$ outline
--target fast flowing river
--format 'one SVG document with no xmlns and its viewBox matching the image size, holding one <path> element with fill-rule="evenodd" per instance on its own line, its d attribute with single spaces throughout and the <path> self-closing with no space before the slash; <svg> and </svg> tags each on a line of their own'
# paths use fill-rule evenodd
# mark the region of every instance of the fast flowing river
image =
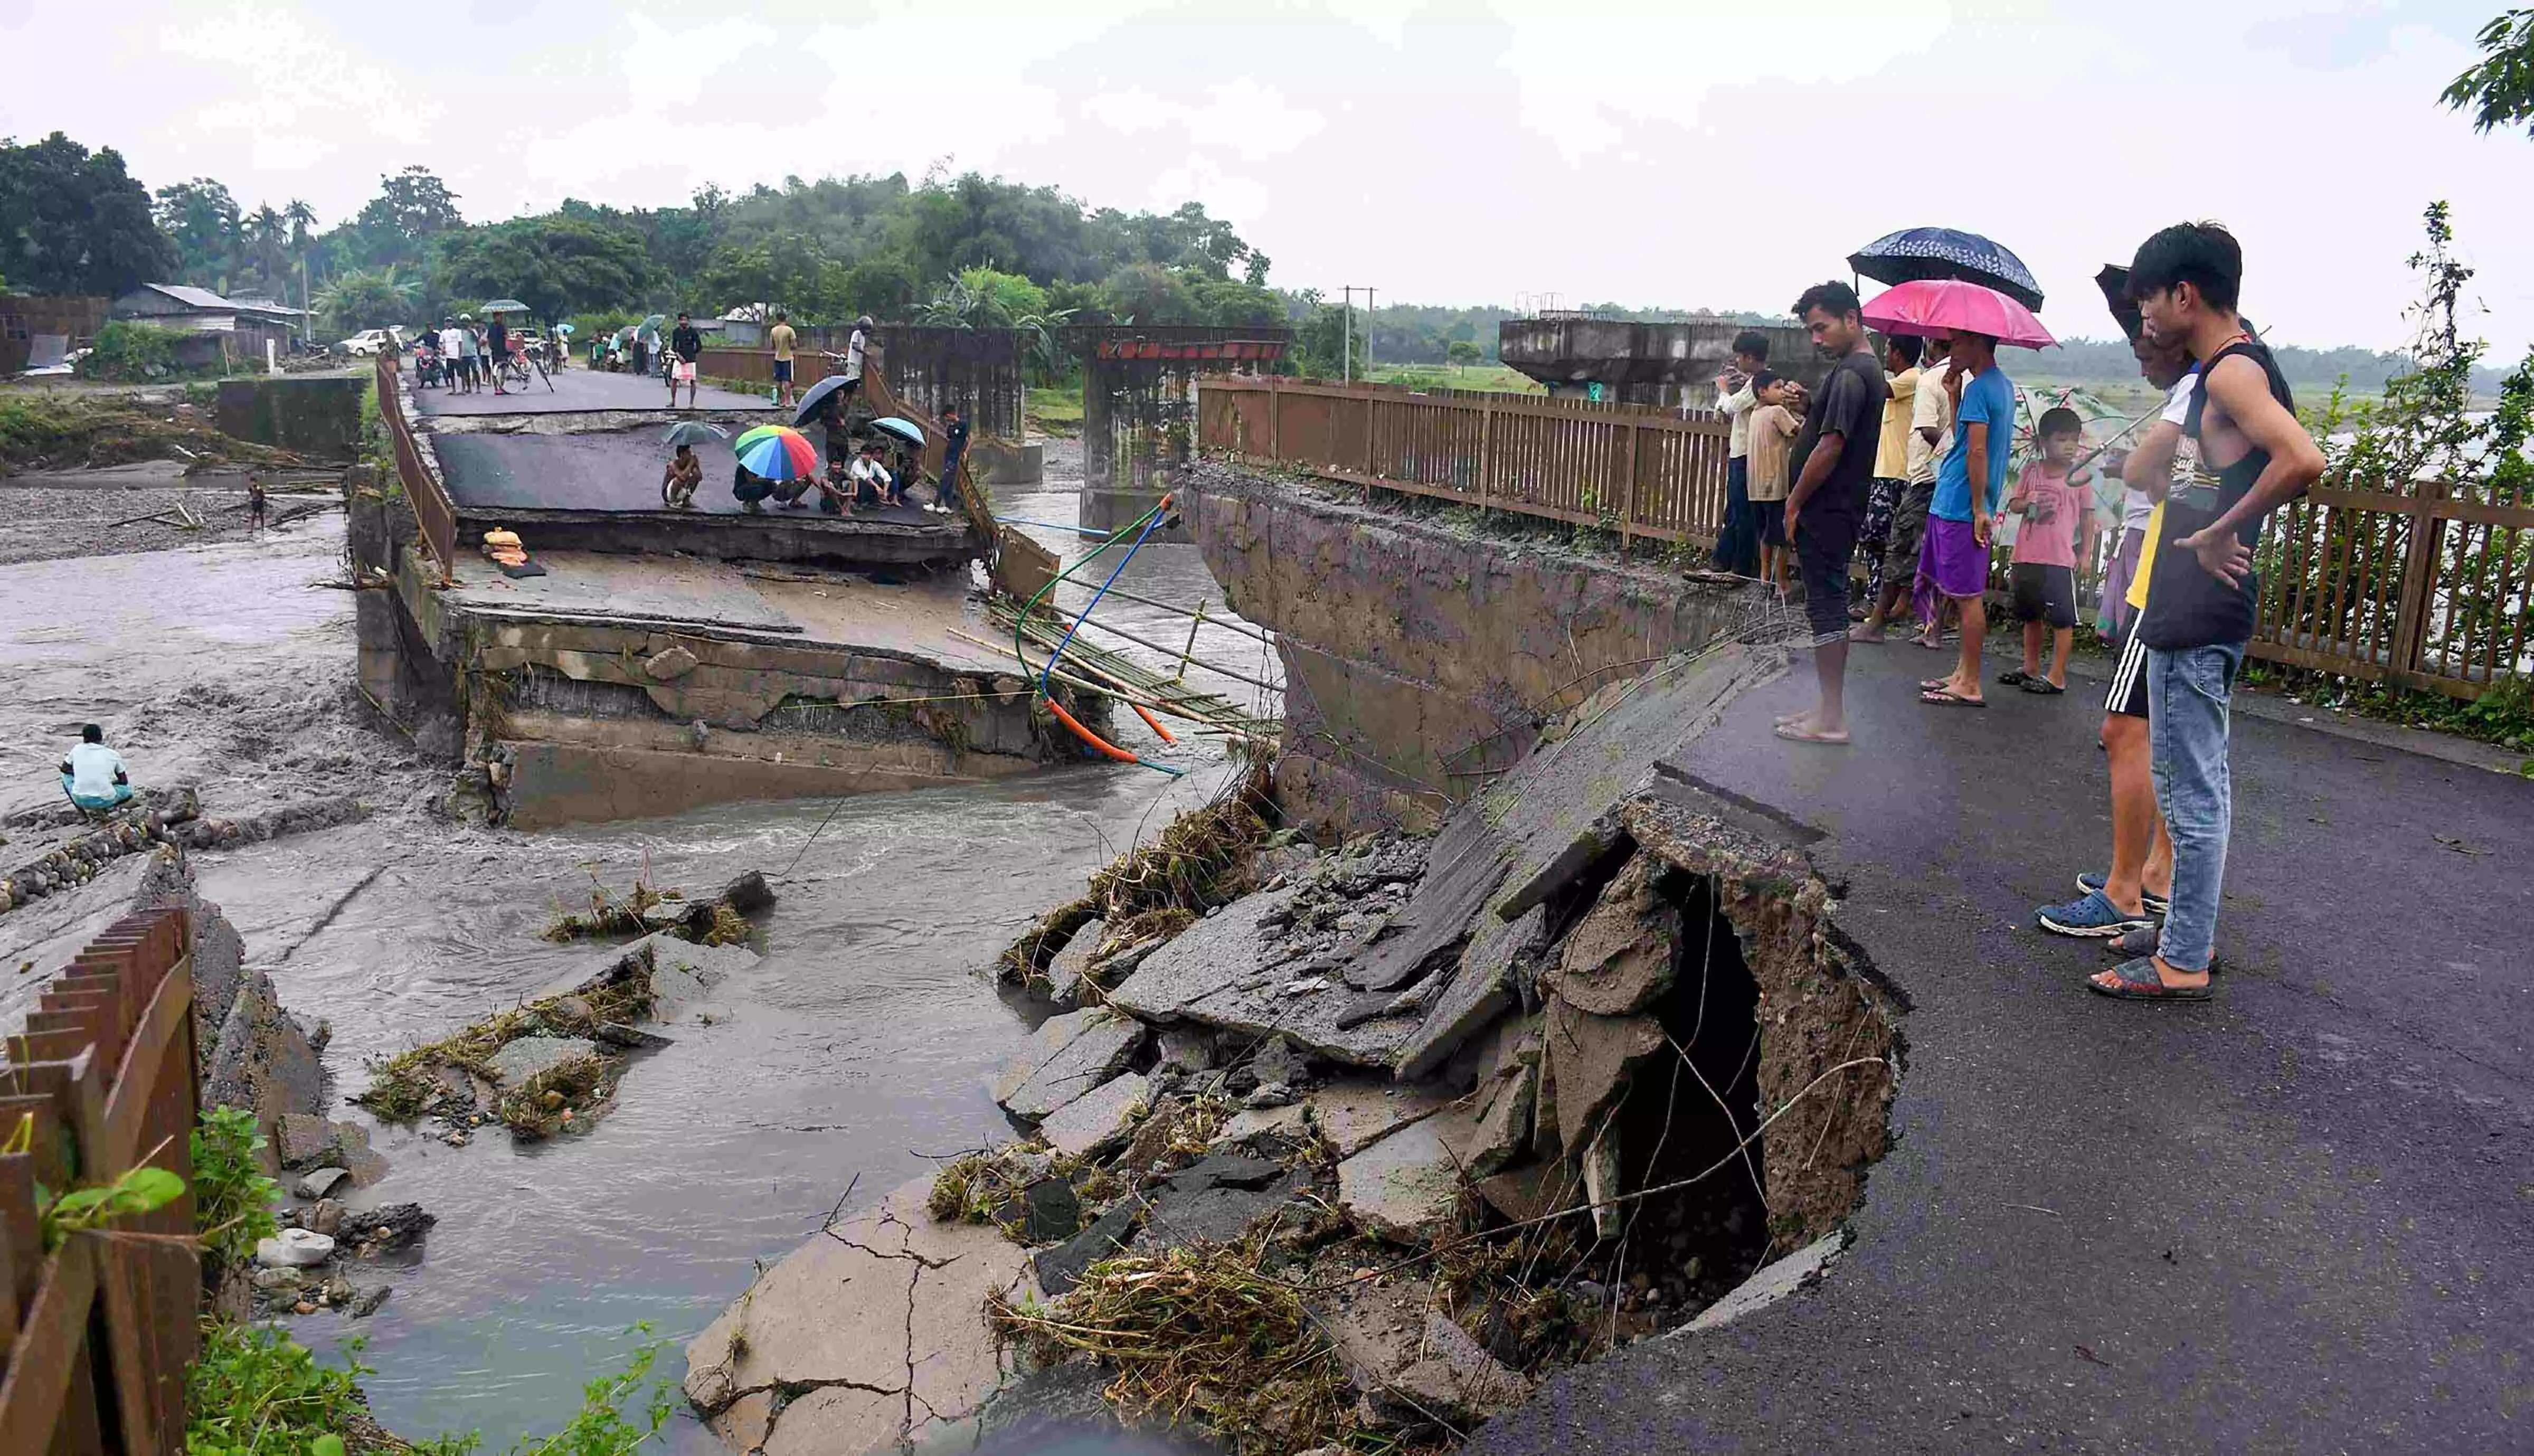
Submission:
<svg viewBox="0 0 2534 1456">
<path fill-rule="evenodd" d="M 613 1110 L 592 1132 L 523 1149 L 496 1130 L 459 1150 L 396 1127 L 373 1132 L 392 1171 L 358 1203 L 418 1202 L 440 1219 L 418 1267 L 389 1274 L 396 1293 L 377 1316 L 354 1324 L 322 1314 L 294 1321 L 295 1336 L 325 1352 L 357 1334 L 377 1415 L 401 1434 L 480 1428 L 494 1451 L 562 1423 L 587 1380 L 621 1365 L 642 1325 L 680 1345 L 749 1285 L 756 1266 L 796 1247 L 858 1179 L 857 1205 L 931 1168 L 924 1155 L 977 1146 L 1007 1131 L 985 1083 L 1032 1024 L 985 970 L 1032 915 L 1079 893 L 1089 872 L 1220 785 L 1226 765 L 1202 738 L 1165 749 L 1126 712 L 1117 728 L 1128 744 L 1188 771 L 1177 780 L 1141 767 L 1083 765 L 986 786 L 778 805 L 729 806 L 668 819 L 529 834 L 460 829 L 407 813 L 197 860 L 202 891 L 223 907 L 296 1014 L 333 1026 L 327 1062 L 338 1100 L 364 1085 L 364 1062 L 445 1034 L 590 963 L 597 951 L 538 939 L 556 908 L 585 902 L 593 874 L 620 892 L 640 873 L 653 884 L 705 892 L 750 868 L 773 877 L 780 901 L 763 919 L 763 965 L 721 991 L 727 1021 L 665 1028 L 676 1044 L 633 1062 Z M 213 723 L 265 708 L 258 771 L 301 775 L 322 792 L 330 758 L 345 750 L 393 756 L 393 739 L 313 726 L 314 752 L 291 742 L 285 705 L 338 692 L 352 657 L 350 595 L 304 586 L 333 573 L 341 528 L 337 517 L 261 543 L 0 569 L 0 677 L 21 708 L 0 708 L 0 734 L 58 738 L 61 723 L 127 710 L 161 712 L 156 744 L 124 749 L 146 779 L 154 755 L 204 767 L 205 797 L 220 807 L 220 764 L 250 770 Z M 1144 596 L 1219 612 L 1222 598 L 1191 546 L 1146 546 L 1121 581 Z M 1100 612 L 1158 641 L 1184 641 L 1186 620 L 1122 601 Z M 1260 643 L 1215 628 L 1197 652 L 1260 677 Z M 1057 489 L 1002 501 L 1009 516 L 1070 521 L 1074 495 Z M 144 706 L 195 700 L 207 690 L 250 699 L 202 716 Z M 670 1450 L 718 1452 L 719 1443 L 682 1412 Z M 1085 549 L 1069 532 L 1037 532 L 1070 559 Z M 673 1380 L 685 1366 L 674 1346 L 660 1367 Z"/>
</svg>

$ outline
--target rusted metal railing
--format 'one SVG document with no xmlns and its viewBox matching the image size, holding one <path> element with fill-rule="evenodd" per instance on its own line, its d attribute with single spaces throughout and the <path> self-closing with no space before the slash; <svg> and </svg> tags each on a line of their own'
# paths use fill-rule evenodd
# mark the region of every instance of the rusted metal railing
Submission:
<svg viewBox="0 0 2534 1456">
<path fill-rule="evenodd" d="M 175 1456 L 185 1448 L 184 1373 L 196 1348 L 201 1288 L 191 1192 L 152 1213 L 119 1216 L 105 1229 L 73 1234 L 49 1253 L 43 1245 L 35 1190 L 107 1184 L 136 1166 L 156 1166 L 191 1182 L 189 1137 L 198 1112 L 190 931 L 185 913 L 172 907 L 127 916 L 95 940 L 45 989 L 22 1035 L 7 1038 L 7 1064 L 0 1074 L 0 1145 L 24 1134 L 25 1150 L 0 1157 L 0 1453 Z"/>
<path fill-rule="evenodd" d="M 1327 477 L 1474 507 L 1610 529 L 1620 537 L 1712 544 L 1722 517 L 1728 426 L 1722 418 L 1601 406 L 1589 409 L 1517 395 L 1421 394 L 1390 387 L 1287 381 L 1270 378 L 1207 378 L 1199 387 L 1199 436 L 1202 447 L 1302 466 Z M 2424 481 L 2401 495 L 2318 488 L 2279 512 L 2264 529 L 2260 613 L 2249 651 L 2255 658 L 2465 698 L 2479 698 L 2495 681 L 2534 669 L 2534 507 L 2501 497 L 2495 486 Z M 2090 603 L 2108 539 L 2080 573 Z"/>
<path fill-rule="evenodd" d="M 1729 426 L 1721 417 L 1680 415 L 1653 408 L 1598 406 L 1587 409 L 1520 394 L 1432 396 L 1384 386 L 1297 382 L 1269 377 L 1207 378 L 1198 386 L 1200 446 L 1302 465 L 1330 477 L 1470 506 L 1611 529 L 1623 540 L 1712 542 L 1723 516 Z"/>
<path fill-rule="evenodd" d="M 382 351 L 377 362 L 377 405 L 392 445 L 399 481 L 416 516 L 423 542 L 437 562 L 442 583 L 452 580 L 456 548 L 456 519 L 453 507 L 441 480 L 421 453 L 403 406 L 397 376 L 400 362 L 392 351 Z"/>
</svg>

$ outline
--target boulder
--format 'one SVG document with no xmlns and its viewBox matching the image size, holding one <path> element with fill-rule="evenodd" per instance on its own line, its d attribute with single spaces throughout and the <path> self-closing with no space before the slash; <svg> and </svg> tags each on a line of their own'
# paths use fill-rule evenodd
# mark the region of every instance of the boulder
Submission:
<svg viewBox="0 0 2534 1456">
<path fill-rule="evenodd" d="M 326 1121 L 317 1115 L 292 1113 L 277 1118 L 272 1141 L 274 1151 L 283 1169 L 294 1170 L 309 1167 L 323 1160 L 331 1147 L 331 1130 Z"/>
<path fill-rule="evenodd" d="M 996 1101 L 1015 1117 L 1039 1122 L 1116 1075 L 1142 1044 L 1147 1031 L 1140 1022 L 1101 1007 L 1051 1017 L 997 1078 L 995 1089 Z"/>
<path fill-rule="evenodd" d="M 1073 1158 L 1095 1158 L 1123 1145 L 1151 1103 L 1150 1085 L 1145 1075 L 1129 1072 L 1117 1075 L 1050 1115 L 1039 1128 L 1052 1150 Z"/>
<path fill-rule="evenodd" d="M 1664 867 L 1657 856 L 1640 852 L 1631 858 L 1566 938 L 1555 967 L 1543 980 L 1543 990 L 1578 1009 L 1601 1016 L 1619 1016 L 1643 1010 L 1672 986 L 1682 931 L 1681 906 L 1658 894 L 1655 882 Z"/>
<path fill-rule="evenodd" d="M 282 1229 L 274 1236 L 258 1242 L 255 1252 L 255 1260 L 259 1266 L 270 1269 L 288 1268 L 307 1269 L 323 1264 L 334 1254 L 336 1240 L 305 1229 Z"/>
<path fill-rule="evenodd" d="M 489 1065 L 505 1088 L 515 1088 L 535 1076 L 580 1059 L 597 1055 L 597 1044 L 587 1039 L 541 1036 L 519 1037 L 507 1044 L 489 1060 Z"/>
</svg>

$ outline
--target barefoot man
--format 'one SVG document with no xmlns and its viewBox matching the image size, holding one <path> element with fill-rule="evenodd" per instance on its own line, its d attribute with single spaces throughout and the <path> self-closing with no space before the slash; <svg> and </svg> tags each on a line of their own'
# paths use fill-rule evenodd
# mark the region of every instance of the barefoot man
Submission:
<svg viewBox="0 0 2534 1456">
<path fill-rule="evenodd" d="M 1784 505 L 1786 539 L 1796 554 L 1815 657 L 1820 699 L 1815 707 L 1778 720 L 1777 736 L 1798 742 L 1842 745 L 1850 741 L 1843 706 L 1843 674 L 1848 648 L 1848 572 L 1878 453 L 1888 385 L 1880 362 L 1867 343 L 1857 296 L 1849 285 L 1834 281 L 1807 288 L 1793 307 L 1819 350 L 1835 360 L 1797 437 L 1791 461 L 1796 477 Z"/>
</svg>

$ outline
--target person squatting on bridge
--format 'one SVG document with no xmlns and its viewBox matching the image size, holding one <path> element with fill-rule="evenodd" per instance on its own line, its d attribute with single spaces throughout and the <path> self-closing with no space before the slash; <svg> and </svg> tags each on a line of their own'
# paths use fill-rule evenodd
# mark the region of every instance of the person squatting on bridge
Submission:
<svg viewBox="0 0 2534 1456">
<path fill-rule="evenodd" d="M 2256 622 L 2259 586 L 2253 555 L 2263 518 L 2319 481 L 2326 462 L 2294 412 L 2292 394 L 2271 352 L 2245 328 L 2237 309 L 2243 269 L 2241 246 L 2222 226 L 2203 222 L 2168 226 L 2142 244 L 2131 266 L 2130 288 L 2150 341 L 2185 344 L 2201 365 L 2201 387 L 2189 406 L 2181 434 L 2197 446 L 2196 466 L 2186 482 L 2166 482 L 2164 536 L 2147 568 L 2148 591 L 2134 634 L 2145 645 L 2151 766 L 2157 800 L 2175 848 L 2171 902 L 2155 951 L 2087 979 L 2088 989 L 2122 1000 L 2206 1000 L 2231 819 L 2228 747 L 2232 686 Z"/>
<path fill-rule="evenodd" d="M 1889 392 L 1879 359 L 1868 343 L 1858 297 L 1849 285 L 1834 281 L 1808 288 L 1793 307 L 1818 348 L 1837 359 L 1809 408 L 1792 454 L 1795 479 L 1785 504 L 1785 535 L 1798 563 L 1812 637 L 1820 698 L 1814 707 L 1780 718 L 1774 727 L 1779 736 L 1803 743 L 1844 744 L 1849 740 L 1843 705 L 1843 677 L 1848 648 L 1848 571 L 1880 444 L 1882 412 Z"/>
<path fill-rule="evenodd" d="M 80 742 L 74 745 L 59 769 L 63 791 L 82 812 L 108 810 L 134 797 L 126 765 L 117 753 L 103 744 L 101 726 L 91 723 L 83 726 Z"/>
</svg>

